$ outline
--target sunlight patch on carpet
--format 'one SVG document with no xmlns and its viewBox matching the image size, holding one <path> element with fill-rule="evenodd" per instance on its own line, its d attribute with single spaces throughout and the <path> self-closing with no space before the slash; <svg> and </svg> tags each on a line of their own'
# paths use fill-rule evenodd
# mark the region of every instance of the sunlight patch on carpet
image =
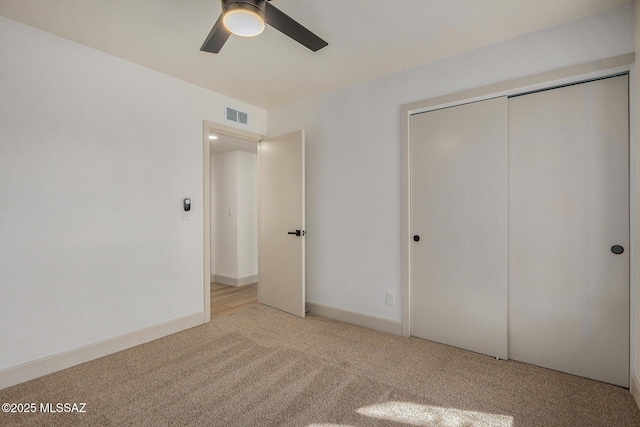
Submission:
<svg viewBox="0 0 640 427">
<path fill-rule="evenodd" d="M 360 408 L 355 411 L 359 414 L 383 420 L 403 423 L 415 426 L 442 427 L 481 426 L 509 427 L 513 427 L 513 417 L 504 415 L 489 414 L 480 412 L 469 411 L 452 408 L 445 408 L 406 402 L 399 402 L 391 401 L 389 402 L 372 405 Z"/>
</svg>

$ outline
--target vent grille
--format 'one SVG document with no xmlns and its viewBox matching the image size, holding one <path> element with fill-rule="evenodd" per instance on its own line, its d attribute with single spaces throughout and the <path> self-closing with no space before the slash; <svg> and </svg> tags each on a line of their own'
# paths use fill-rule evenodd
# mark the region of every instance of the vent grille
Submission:
<svg viewBox="0 0 640 427">
<path fill-rule="evenodd" d="M 238 120 L 238 111 L 234 109 L 230 108 L 227 108 L 226 111 L 226 116 L 227 120 L 235 122 L 239 121 Z"/>
<path fill-rule="evenodd" d="M 248 113 L 240 111 L 234 108 L 226 107 L 226 120 L 229 121 L 245 125 L 248 125 Z"/>
</svg>

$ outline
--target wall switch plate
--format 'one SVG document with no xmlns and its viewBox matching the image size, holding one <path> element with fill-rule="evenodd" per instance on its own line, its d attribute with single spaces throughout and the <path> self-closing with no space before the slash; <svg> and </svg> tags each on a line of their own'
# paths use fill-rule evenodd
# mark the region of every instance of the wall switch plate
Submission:
<svg viewBox="0 0 640 427">
<path fill-rule="evenodd" d="M 392 306 L 396 305 L 395 304 L 395 293 L 390 291 L 387 291 L 386 294 L 386 304 Z"/>
</svg>

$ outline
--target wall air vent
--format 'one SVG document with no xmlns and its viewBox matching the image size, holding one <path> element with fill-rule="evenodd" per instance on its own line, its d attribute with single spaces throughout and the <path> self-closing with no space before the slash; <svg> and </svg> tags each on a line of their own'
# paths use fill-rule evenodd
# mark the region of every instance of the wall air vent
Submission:
<svg viewBox="0 0 640 427">
<path fill-rule="evenodd" d="M 229 121 L 245 125 L 248 125 L 248 113 L 244 112 L 226 106 L 226 120 Z"/>
</svg>

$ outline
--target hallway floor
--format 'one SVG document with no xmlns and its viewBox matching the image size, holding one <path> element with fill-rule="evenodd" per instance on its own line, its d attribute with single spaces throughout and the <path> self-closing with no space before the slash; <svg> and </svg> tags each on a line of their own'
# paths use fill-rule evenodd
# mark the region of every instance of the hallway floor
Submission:
<svg viewBox="0 0 640 427">
<path fill-rule="evenodd" d="M 239 287 L 230 286 L 217 283 L 211 283 L 211 319 L 238 312 L 254 306 L 258 304 L 257 299 L 257 283 Z"/>
</svg>

